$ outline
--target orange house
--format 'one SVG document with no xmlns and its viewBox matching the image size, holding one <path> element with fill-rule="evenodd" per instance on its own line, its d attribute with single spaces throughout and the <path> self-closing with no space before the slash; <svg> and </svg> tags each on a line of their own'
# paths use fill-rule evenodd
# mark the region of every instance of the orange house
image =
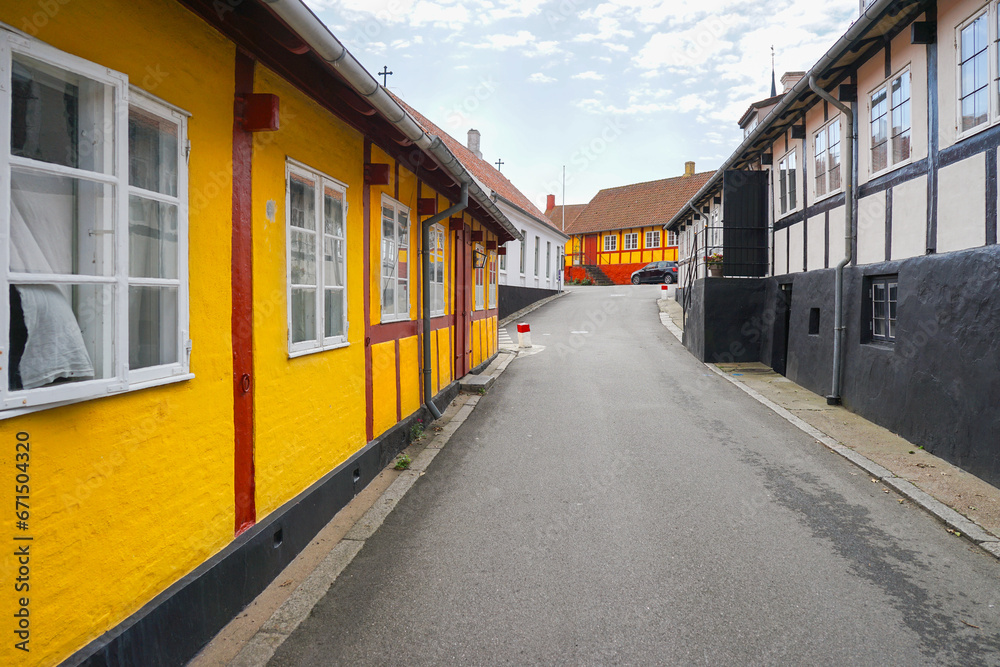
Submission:
<svg viewBox="0 0 1000 667">
<path fill-rule="evenodd" d="M 695 162 L 687 162 L 682 176 L 604 189 L 579 211 L 579 206 L 565 206 L 565 233 L 571 236 L 566 245 L 565 282 L 588 279 L 595 283 L 628 284 L 632 272 L 653 261 L 677 261 L 676 233 L 663 231 L 663 226 L 710 177 L 712 172 L 695 173 Z M 546 214 L 556 225 L 563 225 L 563 207 L 550 206 Z"/>
</svg>

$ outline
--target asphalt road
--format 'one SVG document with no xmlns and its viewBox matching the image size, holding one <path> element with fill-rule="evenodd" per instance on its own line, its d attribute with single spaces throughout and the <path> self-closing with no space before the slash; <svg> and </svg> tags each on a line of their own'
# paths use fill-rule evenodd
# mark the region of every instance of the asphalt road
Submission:
<svg viewBox="0 0 1000 667">
<path fill-rule="evenodd" d="M 533 342 L 546 349 L 514 361 L 437 458 L 299 628 L 274 655 L 272 665 L 832 664 L 839 665 L 1000 664 L 1000 564 L 898 497 L 698 363 L 658 321 L 657 286 L 582 288 L 529 315 Z"/>
</svg>

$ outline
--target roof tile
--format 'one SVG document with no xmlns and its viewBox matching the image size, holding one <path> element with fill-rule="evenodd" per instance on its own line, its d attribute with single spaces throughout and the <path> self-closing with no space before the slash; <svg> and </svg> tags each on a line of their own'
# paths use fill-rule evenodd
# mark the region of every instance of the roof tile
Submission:
<svg viewBox="0 0 1000 667">
<path fill-rule="evenodd" d="M 588 205 L 570 223 L 568 214 L 565 234 L 579 234 L 648 226 L 661 226 L 669 221 L 709 179 L 715 172 L 702 172 L 689 176 L 682 176 L 604 189 L 598 192 Z"/>
</svg>

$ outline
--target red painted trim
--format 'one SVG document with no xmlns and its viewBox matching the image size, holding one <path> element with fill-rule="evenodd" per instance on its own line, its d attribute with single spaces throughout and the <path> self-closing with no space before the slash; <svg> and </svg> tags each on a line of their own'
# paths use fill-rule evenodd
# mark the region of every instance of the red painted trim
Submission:
<svg viewBox="0 0 1000 667">
<path fill-rule="evenodd" d="M 398 160 L 394 160 L 394 199 L 399 200 L 399 169 L 400 165 Z"/>
<path fill-rule="evenodd" d="M 394 341 L 395 345 L 395 362 L 396 384 L 396 410 L 397 422 L 401 421 L 402 417 L 401 408 L 401 381 L 400 344 L 398 339 Z"/>
<path fill-rule="evenodd" d="M 241 102 L 234 101 L 233 148 L 232 162 L 233 176 L 232 199 L 232 314 L 231 318 L 232 338 L 234 408 L 234 448 L 235 534 L 239 534 L 253 526 L 256 520 L 255 497 L 253 386 L 254 378 L 253 365 L 252 244 L 252 149 L 253 135 L 244 129 L 241 122 Z M 235 59 L 235 94 L 238 101 L 241 95 L 253 93 L 254 59 L 239 49 Z"/>
<path fill-rule="evenodd" d="M 418 335 L 420 327 L 420 321 L 405 321 L 385 324 L 373 325 L 369 335 L 371 344 L 373 345 Z"/>
<path fill-rule="evenodd" d="M 496 317 L 498 314 L 498 309 L 493 309 L 491 310 L 484 310 L 474 311 L 472 314 L 472 320 L 477 321 L 490 318 L 491 317 Z"/>
<path fill-rule="evenodd" d="M 371 441 L 374 437 L 373 386 L 372 352 L 371 347 L 371 258 L 370 229 L 371 207 L 371 186 L 366 183 L 362 186 L 363 244 L 363 264 L 364 332 L 365 336 L 364 347 L 365 378 L 366 422 L 366 440 Z M 371 143 L 370 139 L 365 139 L 363 147 L 363 164 L 371 162 Z"/>
<path fill-rule="evenodd" d="M 452 326 L 453 322 L 453 316 L 449 315 L 445 315 L 443 316 L 438 316 L 431 319 L 431 327 L 432 331 L 436 331 L 442 329 Z"/>
</svg>

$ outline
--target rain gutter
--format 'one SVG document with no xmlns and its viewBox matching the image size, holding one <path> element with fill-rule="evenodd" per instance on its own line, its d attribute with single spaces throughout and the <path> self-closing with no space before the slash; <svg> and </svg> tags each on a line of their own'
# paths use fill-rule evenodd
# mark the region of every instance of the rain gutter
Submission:
<svg viewBox="0 0 1000 667">
<path fill-rule="evenodd" d="M 461 188 L 466 188 L 472 199 L 484 209 L 515 240 L 521 240 L 520 233 L 484 191 L 477 185 L 472 176 L 439 137 L 428 133 L 408 114 L 357 60 L 301 0 L 261 0 L 283 21 L 322 59 L 334 68 L 341 77 L 384 118 L 398 129 L 406 138 L 436 161 L 454 180 Z"/>
</svg>

